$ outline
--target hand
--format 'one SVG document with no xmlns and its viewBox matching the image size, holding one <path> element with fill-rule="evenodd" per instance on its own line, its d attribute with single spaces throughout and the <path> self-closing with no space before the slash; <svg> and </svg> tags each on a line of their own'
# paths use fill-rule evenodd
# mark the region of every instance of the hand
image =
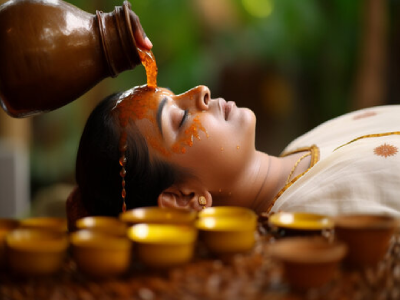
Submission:
<svg viewBox="0 0 400 300">
<path fill-rule="evenodd" d="M 138 16 L 131 10 L 130 11 L 130 17 L 132 24 L 132 25 L 134 32 L 134 36 L 136 43 L 137 47 L 138 47 L 145 50 L 150 50 L 153 46 L 150 40 L 145 33 L 143 29 Z"/>
</svg>

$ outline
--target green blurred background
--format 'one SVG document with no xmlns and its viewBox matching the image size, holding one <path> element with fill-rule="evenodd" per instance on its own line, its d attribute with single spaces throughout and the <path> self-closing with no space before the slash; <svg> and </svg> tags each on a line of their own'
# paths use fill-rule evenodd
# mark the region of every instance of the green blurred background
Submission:
<svg viewBox="0 0 400 300">
<path fill-rule="evenodd" d="M 277 156 L 291 140 L 322 122 L 349 111 L 368 106 L 393 103 L 399 103 L 398 69 L 400 0 L 338 0 L 332 1 L 312 0 L 131 0 L 132 9 L 139 16 L 144 29 L 154 46 L 153 50 L 159 70 L 158 81 L 159 86 L 167 87 L 177 94 L 200 84 L 209 86 L 213 97 L 222 97 L 236 102 L 238 106 L 247 106 L 254 110 L 257 116 L 257 148 Z M 76 101 L 56 111 L 32 118 L 28 122 L 29 133 L 30 189 L 32 199 L 36 199 L 42 190 L 61 183 L 69 187 L 74 185 L 75 159 L 80 136 L 89 113 L 102 98 L 116 91 L 121 91 L 146 82 L 144 67 L 139 66 L 134 70 L 126 72 L 113 79 L 107 79 Z M 86 11 L 94 14 L 96 10 L 111 11 L 117 6 L 122 5 L 122 1 L 96 0 L 69 0 L 69 2 Z M 4 122 L 5 115 L 0 115 Z"/>
</svg>

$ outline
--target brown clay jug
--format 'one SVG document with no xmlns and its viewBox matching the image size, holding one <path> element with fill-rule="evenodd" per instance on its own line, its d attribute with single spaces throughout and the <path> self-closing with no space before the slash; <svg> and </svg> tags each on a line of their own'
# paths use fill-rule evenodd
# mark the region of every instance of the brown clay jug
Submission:
<svg viewBox="0 0 400 300">
<path fill-rule="evenodd" d="M 87 13 L 72 5 L 60 0 L 21 0 L 7 2 L 0 7 L 0 104 L 9 115 L 15 117 L 25 117 L 56 109 L 78 98 L 106 77 L 115 77 L 121 72 L 131 69 L 141 63 L 133 34 L 133 14 L 129 2 L 125 1 L 122 6 L 117 6 L 113 12 L 105 13 L 98 11 L 94 14 Z"/>
</svg>

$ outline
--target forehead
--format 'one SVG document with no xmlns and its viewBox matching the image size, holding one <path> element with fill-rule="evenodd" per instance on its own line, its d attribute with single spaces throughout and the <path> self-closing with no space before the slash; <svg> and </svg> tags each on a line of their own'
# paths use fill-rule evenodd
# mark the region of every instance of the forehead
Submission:
<svg viewBox="0 0 400 300">
<path fill-rule="evenodd" d="M 134 122 L 148 143 L 153 148 L 164 154 L 168 153 L 165 148 L 162 138 L 157 128 L 157 112 L 163 99 L 167 97 L 172 97 L 175 95 L 170 90 L 163 88 L 150 88 L 146 86 L 139 86 L 141 87 L 136 87 L 121 94 L 114 109 L 117 114 L 122 132 L 126 130 L 130 121 Z"/>
<path fill-rule="evenodd" d="M 166 97 L 171 97 L 175 95 L 169 89 L 161 88 L 150 88 L 146 86 L 139 86 L 125 92 L 121 94 L 118 100 L 114 109 L 118 111 L 122 127 L 126 127 L 128 121 L 131 119 L 135 121 L 140 120 L 145 118 L 155 122 L 155 114 L 161 101 Z"/>
</svg>

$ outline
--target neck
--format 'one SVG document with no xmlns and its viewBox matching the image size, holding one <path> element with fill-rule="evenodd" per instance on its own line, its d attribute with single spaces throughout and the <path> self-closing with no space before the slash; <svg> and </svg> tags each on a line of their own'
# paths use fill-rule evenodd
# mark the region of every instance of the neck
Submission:
<svg viewBox="0 0 400 300">
<path fill-rule="evenodd" d="M 262 152 L 257 151 L 248 168 L 233 184 L 234 188 L 229 194 L 219 198 L 218 202 L 222 205 L 230 205 L 234 204 L 247 207 L 253 210 L 258 214 L 267 210 L 272 203 L 272 201 L 277 194 L 286 184 L 287 179 L 293 168 L 296 162 L 304 153 L 298 153 L 285 157 L 274 157 Z M 300 162 L 297 166 L 291 177 L 292 179 L 306 170 L 310 163 L 310 156 Z"/>
<path fill-rule="evenodd" d="M 254 197 L 251 208 L 257 213 L 265 212 L 270 205 L 272 201 L 275 196 L 281 189 L 285 184 L 288 175 L 286 160 L 276 157 L 272 156 L 262 153 L 263 157 L 264 164 L 263 168 L 263 172 L 260 172 L 258 180 L 257 179 L 258 184 L 256 189 L 257 193 Z"/>
</svg>

